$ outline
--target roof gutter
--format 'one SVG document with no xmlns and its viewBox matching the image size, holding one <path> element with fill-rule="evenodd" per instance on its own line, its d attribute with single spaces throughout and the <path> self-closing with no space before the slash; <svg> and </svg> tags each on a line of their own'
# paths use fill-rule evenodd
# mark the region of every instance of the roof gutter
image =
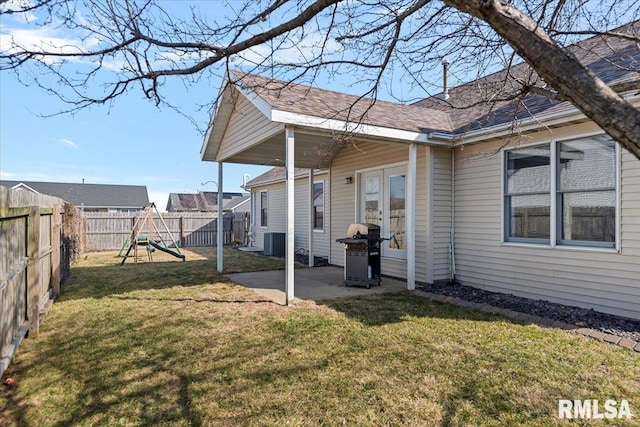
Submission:
<svg viewBox="0 0 640 427">
<path fill-rule="evenodd" d="M 483 128 L 460 134 L 441 132 L 430 132 L 427 134 L 430 141 L 448 141 L 452 147 L 457 147 L 486 141 L 486 137 L 497 138 L 508 136 L 513 133 L 513 122 L 509 122 Z M 529 132 L 547 127 L 566 123 L 569 121 L 585 121 L 589 120 L 586 116 L 575 107 L 571 106 L 565 110 L 526 118 L 519 121 L 518 126 L 520 132 Z M 640 98 L 640 92 L 624 96 L 629 103 L 637 103 Z"/>
</svg>

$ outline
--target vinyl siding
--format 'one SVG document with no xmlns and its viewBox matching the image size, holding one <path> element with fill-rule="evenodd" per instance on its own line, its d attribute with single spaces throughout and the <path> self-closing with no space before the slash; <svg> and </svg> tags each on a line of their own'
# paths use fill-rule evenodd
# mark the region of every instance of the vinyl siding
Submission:
<svg viewBox="0 0 640 427">
<path fill-rule="evenodd" d="M 433 280 L 441 280 L 450 278 L 450 258 L 449 254 L 451 221 L 451 150 L 443 148 L 432 148 L 432 153 L 431 174 L 433 186 L 432 195 L 432 215 L 431 215 L 433 231 L 432 249 L 433 257 Z"/>
<path fill-rule="evenodd" d="M 295 246 L 296 250 L 302 248 L 308 251 L 309 245 L 308 233 L 309 227 L 309 200 L 308 177 L 296 178 L 295 193 Z M 325 185 L 324 193 L 325 205 L 325 230 L 322 232 L 318 231 L 314 231 L 313 242 L 314 240 L 314 255 L 317 256 L 329 257 L 329 234 L 327 229 L 329 222 L 329 215 L 327 215 L 328 207 L 328 173 L 314 176 L 314 182 L 324 181 Z"/>
<path fill-rule="evenodd" d="M 368 142 L 354 142 L 354 144 L 343 147 L 331 164 L 331 214 L 330 263 L 340 266 L 344 266 L 344 249 L 342 244 L 335 242 L 336 239 L 344 237 L 349 225 L 357 221 L 356 205 L 358 181 L 357 172 L 366 169 L 379 168 L 408 160 L 409 145 L 403 144 L 388 144 Z M 427 281 L 429 264 L 427 257 L 428 226 L 427 179 L 427 161 L 430 157 L 429 147 L 419 146 L 417 162 L 416 203 L 416 281 Z M 395 277 L 407 278 L 407 261 L 383 257 L 381 262 L 383 274 Z M 344 178 L 351 175 L 353 179 L 353 184 L 344 184 Z"/>
<path fill-rule="evenodd" d="M 263 186 L 259 188 L 252 189 L 255 201 L 254 212 L 255 223 L 254 226 L 254 247 L 264 248 L 264 234 L 271 232 L 286 232 L 285 215 L 286 215 L 285 194 L 285 189 L 283 184 L 279 185 L 273 185 Z M 263 228 L 260 224 L 261 204 L 260 192 L 267 191 L 267 201 L 268 205 L 267 216 L 267 226 Z"/>
<path fill-rule="evenodd" d="M 420 282 L 424 282 L 428 280 L 428 275 L 432 268 L 432 264 L 428 260 L 427 244 L 429 236 L 429 210 L 428 197 L 429 195 L 428 186 L 430 182 L 428 178 L 427 166 L 431 160 L 431 152 L 429 147 L 418 146 L 417 155 L 416 188 L 416 208 L 415 212 L 416 236 L 416 281 Z"/>
<path fill-rule="evenodd" d="M 222 161 L 266 139 L 284 128 L 282 124 L 273 122 L 266 117 L 241 94 L 232 113 L 218 152 L 216 159 Z"/>
<path fill-rule="evenodd" d="M 623 153 L 621 164 L 621 230 L 620 253 L 610 250 L 507 244 L 501 243 L 502 218 L 501 157 L 497 152 L 506 142 L 499 142 L 467 146 L 462 150 L 456 150 L 455 220 L 456 242 L 456 278 L 464 284 L 484 289 L 590 308 L 609 313 L 631 317 L 640 318 L 640 219 L 640 162 L 628 153 Z M 579 125 L 553 130 L 553 136 L 558 139 L 572 135 L 579 135 L 598 129 L 591 125 Z M 529 142 L 547 142 L 551 136 L 547 131 L 527 137 Z"/>
<path fill-rule="evenodd" d="M 254 226 L 254 246 L 264 249 L 264 233 L 279 232 L 284 233 L 286 229 L 286 218 L 285 183 L 283 181 L 276 183 L 252 188 L 255 200 L 254 214 L 257 222 Z M 308 193 L 308 177 L 297 177 L 295 181 L 294 240 L 295 251 L 302 248 L 308 250 L 309 246 L 308 237 L 309 222 L 308 215 L 309 210 Z M 325 232 L 314 232 L 314 256 L 329 257 L 329 233 L 327 229 L 329 222 L 329 203 L 328 172 L 314 176 L 314 182 L 325 181 Z M 259 226 L 260 210 L 260 191 L 268 190 L 268 224 L 267 228 Z"/>
</svg>

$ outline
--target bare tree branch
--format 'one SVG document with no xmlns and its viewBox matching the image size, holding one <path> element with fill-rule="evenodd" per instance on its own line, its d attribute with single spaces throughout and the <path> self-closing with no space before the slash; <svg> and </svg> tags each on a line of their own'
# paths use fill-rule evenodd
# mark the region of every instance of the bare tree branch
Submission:
<svg viewBox="0 0 640 427">
<path fill-rule="evenodd" d="M 69 112 L 95 104 L 108 104 L 136 87 L 157 104 L 170 104 L 162 91 L 170 76 L 188 85 L 236 69 L 312 85 L 317 79 L 348 78 L 360 87 L 356 103 L 373 105 L 383 88 L 401 101 L 412 100 L 448 111 L 467 109 L 489 116 L 500 109 L 510 108 L 515 120 L 523 114 L 536 115 L 526 102 L 532 100 L 569 101 L 640 159 L 639 111 L 618 94 L 640 89 L 640 66 L 636 60 L 639 43 L 638 33 L 614 28 L 629 22 L 629 16 L 640 16 L 640 0 L 622 0 L 613 8 L 581 0 L 379 0 L 248 0 L 230 3 L 231 16 L 226 17 L 199 6 L 189 7 L 190 14 L 177 14 L 164 3 L 151 0 L 35 0 L 20 2 L 0 0 L 0 14 L 12 21 L 22 13 L 30 17 L 17 27 L 52 33 L 39 44 L 23 40 L 3 22 L 0 70 L 14 73 L 27 84 L 36 84 L 70 104 Z M 437 96 L 440 91 L 440 64 L 444 58 L 452 62 L 451 77 L 458 85 L 471 80 L 470 96 L 443 101 Z M 617 59 L 585 47 L 583 52 L 572 51 L 571 44 L 587 36 L 599 36 L 614 55 L 623 41 L 630 50 Z M 587 54 L 597 58 L 601 66 L 628 72 L 624 79 L 602 79 L 579 59 Z M 364 120 L 368 110 L 359 107 L 347 116 L 355 120 Z M 474 117 L 473 125 L 481 125 L 482 117 Z"/>
<path fill-rule="evenodd" d="M 487 0 L 480 2 L 470 2 L 463 0 L 444 0 L 448 4 L 487 21 L 496 32 L 506 39 L 523 58 L 549 83 L 567 98 L 588 117 L 600 126 L 607 133 L 640 159 L 640 111 L 628 103 L 590 70 L 585 67 L 569 52 L 559 47 L 537 23 L 514 7 L 498 0 Z"/>
</svg>

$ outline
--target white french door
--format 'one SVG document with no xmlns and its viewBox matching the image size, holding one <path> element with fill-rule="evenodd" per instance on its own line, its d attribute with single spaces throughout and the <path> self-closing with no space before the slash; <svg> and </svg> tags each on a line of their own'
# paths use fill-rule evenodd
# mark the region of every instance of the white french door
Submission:
<svg viewBox="0 0 640 427">
<path fill-rule="evenodd" d="M 359 180 L 359 222 L 375 224 L 381 227 L 381 237 L 385 239 L 381 244 L 382 256 L 393 258 L 406 259 L 405 211 L 406 201 L 406 167 L 401 166 L 360 173 Z"/>
</svg>

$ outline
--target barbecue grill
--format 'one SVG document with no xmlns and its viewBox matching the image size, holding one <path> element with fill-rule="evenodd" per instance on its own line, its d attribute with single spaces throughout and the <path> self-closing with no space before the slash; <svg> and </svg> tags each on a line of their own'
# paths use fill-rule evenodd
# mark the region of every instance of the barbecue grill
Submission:
<svg viewBox="0 0 640 427">
<path fill-rule="evenodd" d="M 373 284 L 381 285 L 381 279 L 380 228 L 378 225 L 366 223 L 358 223 L 350 225 L 347 231 L 347 237 L 335 240 L 343 244 L 345 248 L 344 284 L 348 286 L 352 285 L 357 286 L 366 286 L 368 289 Z"/>
</svg>

